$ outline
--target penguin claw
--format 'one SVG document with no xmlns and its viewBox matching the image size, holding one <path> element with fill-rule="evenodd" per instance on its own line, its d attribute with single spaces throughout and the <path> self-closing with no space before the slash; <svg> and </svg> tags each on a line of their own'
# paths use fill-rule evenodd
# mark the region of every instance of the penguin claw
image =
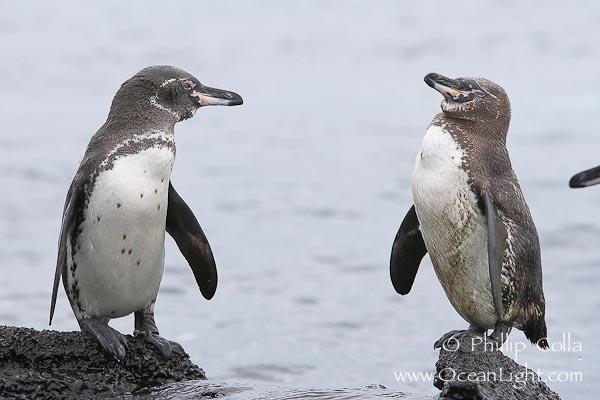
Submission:
<svg viewBox="0 0 600 400">
<path fill-rule="evenodd" d="M 126 352 L 125 347 L 120 344 L 115 345 L 114 343 L 110 343 L 105 349 L 106 351 L 116 358 L 117 361 L 121 362 L 125 359 Z"/>
<path fill-rule="evenodd" d="M 488 342 L 491 342 L 491 346 L 493 351 L 499 350 L 507 339 L 510 332 L 511 332 L 512 326 L 511 324 L 505 322 L 499 321 L 496 325 L 492 333 L 488 337 Z"/>
<path fill-rule="evenodd" d="M 126 351 L 129 349 L 127 341 L 124 335 L 112 328 L 96 319 L 86 319 L 79 322 L 82 331 L 90 333 L 97 341 L 104 351 L 114 357 L 117 361 L 121 362 L 125 359 Z"/>
<path fill-rule="evenodd" d="M 147 331 L 137 331 L 137 329 L 134 333 L 135 338 L 139 337 L 143 339 L 158 349 L 158 350 L 164 358 L 171 358 L 175 355 L 183 356 L 187 356 L 187 354 L 181 345 L 175 342 L 166 339 L 158 335 L 158 334 Z"/>
<path fill-rule="evenodd" d="M 97 338 L 99 343 L 104 350 L 115 358 L 119 362 L 123 362 L 125 358 L 128 347 L 126 343 L 122 342 L 126 340 L 121 334 L 117 332 L 119 334 L 112 337 L 114 338 L 108 339 L 103 337 L 101 338 Z M 120 335 L 123 339 L 119 338 Z"/>
</svg>

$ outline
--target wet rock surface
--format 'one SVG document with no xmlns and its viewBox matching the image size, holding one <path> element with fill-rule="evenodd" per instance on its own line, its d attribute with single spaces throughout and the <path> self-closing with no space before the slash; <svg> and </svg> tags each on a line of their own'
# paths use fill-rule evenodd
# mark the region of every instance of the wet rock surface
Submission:
<svg viewBox="0 0 600 400">
<path fill-rule="evenodd" d="M 189 357 L 176 355 L 169 359 L 163 358 L 154 347 L 138 339 L 127 335 L 129 349 L 124 362 L 120 363 L 105 354 L 92 337 L 80 332 L 37 331 L 33 329 L 0 326 L 0 398 L 41 399 L 91 398 L 100 395 L 115 395 L 123 393 L 144 393 L 151 388 L 174 382 L 206 379 L 204 371 L 190 361 Z"/>
<path fill-rule="evenodd" d="M 475 334 L 469 334 L 448 343 L 440 352 L 439 359 L 436 364 L 436 374 L 434 385 L 441 390 L 440 399 L 447 400 L 493 400 L 497 399 L 508 400 L 560 400 L 559 396 L 548 387 L 535 372 L 520 365 L 497 350 L 491 351 L 489 341 L 487 349 Z"/>
</svg>

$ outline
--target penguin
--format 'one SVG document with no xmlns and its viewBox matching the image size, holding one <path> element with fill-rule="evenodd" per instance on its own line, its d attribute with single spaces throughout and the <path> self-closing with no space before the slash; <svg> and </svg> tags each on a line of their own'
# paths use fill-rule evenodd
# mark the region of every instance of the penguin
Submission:
<svg viewBox="0 0 600 400">
<path fill-rule="evenodd" d="M 570 179 L 569 184 L 570 188 L 581 188 L 596 185 L 600 183 L 600 166 L 599 166 L 580 172 L 576 174 Z"/>
<path fill-rule="evenodd" d="M 124 360 L 128 344 L 122 334 L 108 325 L 109 320 L 135 313 L 134 334 L 152 344 L 166 357 L 185 353 L 180 345 L 160 337 L 154 318 L 154 306 L 164 268 L 164 249 L 165 231 L 172 236 L 191 268 L 200 291 L 207 300 L 212 298 L 217 288 L 217 269 L 209 243 L 192 211 L 178 194 L 170 180 L 175 154 L 174 125 L 193 116 L 199 107 L 216 105 L 231 106 L 243 104 L 242 98 L 236 93 L 205 86 L 190 74 L 178 68 L 162 65 L 147 67 L 122 84 L 113 99 L 107 119 L 92 138 L 68 191 L 63 212 L 50 310 L 50 325 L 54 313 L 58 288 L 61 279 L 72 309 L 82 331 L 91 334 L 105 351 L 118 360 Z"/>
<path fill-rule="evenodd" d="M 505 143 L 511 116 L 509 99 L 503 88 L 489 80 L 478 78 L 451 79 L 431 72 L 424 79 L 429 86 L 442 94 L 441 113 L 437 114 L 429 125 L 415 163 L 412 181 L 413 205 L 406 215 L 396 235 L 391 252 L 390 274 L 393 287 L 402 296 L 410 292 L 421 260 L 428 252 L 437 276 L 450 302 L 459 315 L 470 324 L 469 329 L 447 332 L 433 346 L 439 349 L 449 338 L 457 338 L 468 332 L 476 332 L 496 349 L 502 345 L 513 327 L 522 330 L 530 341 L 543 349 L 548 348 L 539 239 L 532 217 L 511 164 Z M 489 329 L 494 329 L 490 336 L 485 335 Z"/>
</svg>

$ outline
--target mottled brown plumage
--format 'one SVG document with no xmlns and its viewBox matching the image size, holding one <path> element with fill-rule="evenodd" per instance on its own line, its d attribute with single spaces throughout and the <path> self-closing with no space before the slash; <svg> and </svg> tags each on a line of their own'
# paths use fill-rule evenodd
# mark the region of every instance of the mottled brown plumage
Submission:
<svg viewBox="0 0 600 400">
<path fill-rule="evenodd" d="M 542 347 L 546 347 L 545 304 L 542 288 L 542 275 L 539 240 L 532 217 L 512 167 L 506 147 L 506 140 L 511 114 L 510 104 L 505 91 L 498 85 L 482 78 L 462 78 L 454 80 L 435 74 L 426 76 L 426 82 L 445 96 L 441 106 L 443 112 L 435 116 L 427 130 L 449 136 L 447 140 L 455 147 L 452 160 L 467 176 L 469 191 L 474 196 L 476 211 L 462 215 L 465 232 L 473 232 L 476 214 L 491 217 L 490 211 L 498 216 L 499 222 L 494 233 L 488 229 L 488 234 L 497 238 L 500 258 L 500 284 L 501 304 L 496 304 L 497 324 L 503 324 L 506 332 L 513 326 L 523 330 L 528 338 Z M 437 248 L 431 255 L 436 271 L 440 271 L 438 265 L 449 263 L 456 268 L 461 268 L 463 247 L 468 245 L 469 235 L 444 238 L 432 236 L 432 229 L 419 225 L 426 243 Z M 425 253 L 434 249 L 420 249 L 418 241 L 412 238 L 413 247 L 404 246 L 393 250 L 391 268 L 395 287 L 405 286 Z M 437 273 L 455 307 L 463 307 L 474 302 L 469 298 L 460 301 L 460 296 L 470 296 L 469 292 L 462 294 L 456 275 Z M 450 245 L 455 258 L 440 257 L 436 240 L 455 241 Z M 443 215 L 425 215 L 428 209 L 421 206 L 416 209 L 419 220 L 435 221 Z M 416 182 L 417 190 L 437 190 L 435 183 L 425 182 L 425 187 Z M 398 234 L 402 240 L 415 229 L 413 225 L 400 230 Z M 488 327 L 478 325 L 477 321 L 469 320 L 475 328 L 484 329 Z M 458 311 L 468 320 L 469 311 Z M 469 201 L 455 199 L 469 208 Z M 451 157 L 445 153 L 439 153 L 439 157 Z M 493 278 L 490 290 L 494 292 Z M 491 261 L 490 274 L 494 273 Z M 436 200 L 430 196 L 422 199 Z M 461 160 L 453 160 L 458 155 Z"/>
</svg>

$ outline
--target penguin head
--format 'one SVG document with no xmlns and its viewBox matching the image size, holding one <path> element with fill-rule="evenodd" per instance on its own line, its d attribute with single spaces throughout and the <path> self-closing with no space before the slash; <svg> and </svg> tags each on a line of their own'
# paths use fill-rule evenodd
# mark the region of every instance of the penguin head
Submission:
<svg viewBox="0 0 600 400">
<path fill-rule="evenodd" d="M 117 101 L 128 103 L 140 103 L 146 106 L 150 105 L 157 109 L 169 114 L 178 122 L 192 117 L 197 109 L 204 106 L 219 105 L 230 106 L 243 104 L 243 100 L 238 94 L 230 91 L 208 87 L 204 85 L 192 75 L 176 67 L 162 65 L 144 68 L 122 85 L 113 101 L 113 107 Z"/>
<path fill-rule="evenodd" d="M 473 121 L 490 123 L 498 121 L 509 122 L 511 113 L 510 103 L 507 95 L 503 88 L 491 81 L 481 78 L 461 78 L 453 79 L 434 73 L 430 73 L 425 76 L 424 80 L 428 85 L 442 94 L 444 98 L 441 105 L 444 114 L 450 117 Z"/>
</svg>

